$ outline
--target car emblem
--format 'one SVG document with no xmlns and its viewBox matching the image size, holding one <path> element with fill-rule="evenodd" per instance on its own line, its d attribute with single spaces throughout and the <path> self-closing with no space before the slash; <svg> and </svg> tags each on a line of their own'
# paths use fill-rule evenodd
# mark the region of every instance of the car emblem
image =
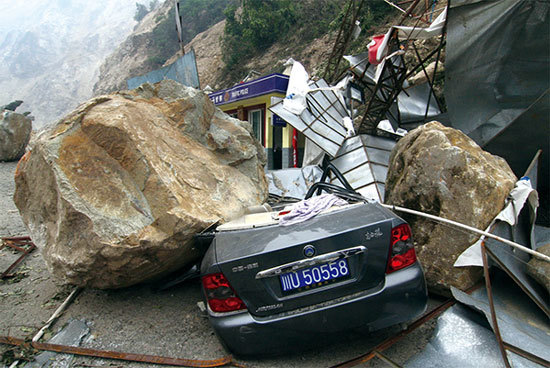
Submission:
<svg viewBox="0 0 550 368">
<path fill-rule="evenodd" d="M 312 245 L 308 245 L 304 247 L 303 252 L 305 256 L 309 258 L 314 256 L 316 254 L 316 250 L 314 246 Z"/>
</svg>

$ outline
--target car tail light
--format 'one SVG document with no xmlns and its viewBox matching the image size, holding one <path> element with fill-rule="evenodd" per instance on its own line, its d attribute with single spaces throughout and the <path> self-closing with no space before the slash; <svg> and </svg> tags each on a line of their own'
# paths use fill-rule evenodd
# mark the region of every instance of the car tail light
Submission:
<svg viewBox="0 0 550 368">
<path fill-rule="evenodd" d="M 416 262 L 416 255 L 409 225 L 405 224 L 401 224 L 391 230 L 391 237 L 390 250 L 386 272 L 386 273 L 390 273 L 406 267 Z"/>
<path fill-rule="evenodd" d="M 202 283 L 210 309 L 214 312 L 223 313 L 246 309 L 244 302 L 237 296 L 226 278 L 222 273 L 217 273 L 211 274 L 202 277 Z"/>
</svg>

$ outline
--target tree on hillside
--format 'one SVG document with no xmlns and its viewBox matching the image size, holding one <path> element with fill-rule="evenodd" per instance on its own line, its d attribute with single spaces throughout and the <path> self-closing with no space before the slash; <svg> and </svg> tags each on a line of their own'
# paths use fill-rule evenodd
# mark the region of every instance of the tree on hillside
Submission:
<svg viewBox="0 0 550 368">
<path fill-rule="evenodd" d="M 138 22 L 142 20 L 147 14 L 159 7 L 159 1 L 157 0 L 151 0 L 148 7 L 143 4 L 139 3 L 136 2 L 136 10 L 134 15 L 134 19 Z"/>
<path fill-rule="evenodd" d="M 241 0 L 241 6 L 242 10 L 241 14 L 237 15 L 237 5 L 229 5 L 225 12 L 226 22 L 223 39 L 224 53 L 224 59 L 227 69 L 235 72 L 239 65 L 241 65 L 244 58 L 254 54 L 261 50 L 270 46 L 276 41 L 284 37 L 294 23 L 296 14 L 295 2 L 291 0 Z"/>
<path fill-rule="evenodd" d="M 213 25 L 224 19 L 224 11 L 228 5 L 236 3 L 236 0 L 180 0 L 179 4 L 180 14 L 184 18 L 182 23 L 184 38 L 184 42 L 189 42 L 197 34 L 204 31 Z"/>
<path fill-rule="evenodd" d="M 180 0 L 179 5 L 179 13 L 182 18 L 182 24 L 184 43 L 191 41 L 197 34 L 207 29 L 224 18 L 223 12 L 226 6 L 235 0 Z M 155 19 L 157 23 L 151 34 L 150 43 L 148 47 L 148 65 L 147 69 L 151 70 L 159 68 L 171 57 L 179 50 L 179 46 L 175 22 L 175 8 L 171 7 L 170 11 L 164 15 L 157 15 Z M 157 1 L 155 0 L 150 2 L 150 7 L 154 7 Z"/>
<path fill-rule="evenodd" d="M 146 6 L 142 4 L 136 2 L 136 10 L 134 16 L 134 20 L 136 20 L 138 22 L 142 20 L 148 13 L 149 12 Z"/>
<path fill-rule="evenodd" d="M 149 4 L 149 12 L 150 12 L 156 9 L 159 5 L 159 1 L 157 0 L 151 0 Z"/>
</svg>

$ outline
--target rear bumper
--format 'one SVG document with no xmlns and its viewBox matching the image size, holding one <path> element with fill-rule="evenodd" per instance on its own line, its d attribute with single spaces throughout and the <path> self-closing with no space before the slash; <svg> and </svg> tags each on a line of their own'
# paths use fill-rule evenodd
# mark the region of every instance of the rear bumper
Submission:
<svg viewBox="0 0 550 368">
<path fill-rule="evenodd" d="M 213 328 L 229 350 L 238 355 L 271 355 L 291 350 L 297 347 L 324 340 L 331 334 L 359 328 L 371 331 L 397 324 L 410 321 L 425 311 L 427 302 L 427 291 L 424 276 L 419 262 L 409 267 L 386 276 L 384 287 L 373 293 L 359 293 L 333 301 L 295 311 L 263 318 L 256 317 L 247 312 L 224 316 L 208 315 Z"/>
</svg>

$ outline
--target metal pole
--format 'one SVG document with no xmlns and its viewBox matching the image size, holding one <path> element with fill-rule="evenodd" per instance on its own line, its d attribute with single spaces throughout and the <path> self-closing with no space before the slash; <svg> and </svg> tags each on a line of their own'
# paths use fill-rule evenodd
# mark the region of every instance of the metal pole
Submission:
<svg viewBox="0 0 550 368">
<path fill-rule="evenodd" d="M 483 240 L 481 243 L 482 256 L 485 282 L 488 297 L 491 315 L 492 325 L 499 347 L 503 361 L 506 367 L 507 368 L 511 367 L 507 357 L 506 350 L 501 336 L 495 311 L 492 290 L 490 279 L 489 272 L 487 257 L 485 246 L 485 242 Z"/>
<path fill-rule="evenodd" d="M 506 239 L 476 228 L 451 220 L 446 219 L 441 217 L 410 209 L 393 205 L 381 204 L 384 207 L 396 211 L 403 212 L 424 217 L 439 222 L 444 223 L 487 237 L 494 239 L 530 254 L 536 257 L 545 261 L 550 262 L 550 257 L 519 244 Z"/>
</svg>

